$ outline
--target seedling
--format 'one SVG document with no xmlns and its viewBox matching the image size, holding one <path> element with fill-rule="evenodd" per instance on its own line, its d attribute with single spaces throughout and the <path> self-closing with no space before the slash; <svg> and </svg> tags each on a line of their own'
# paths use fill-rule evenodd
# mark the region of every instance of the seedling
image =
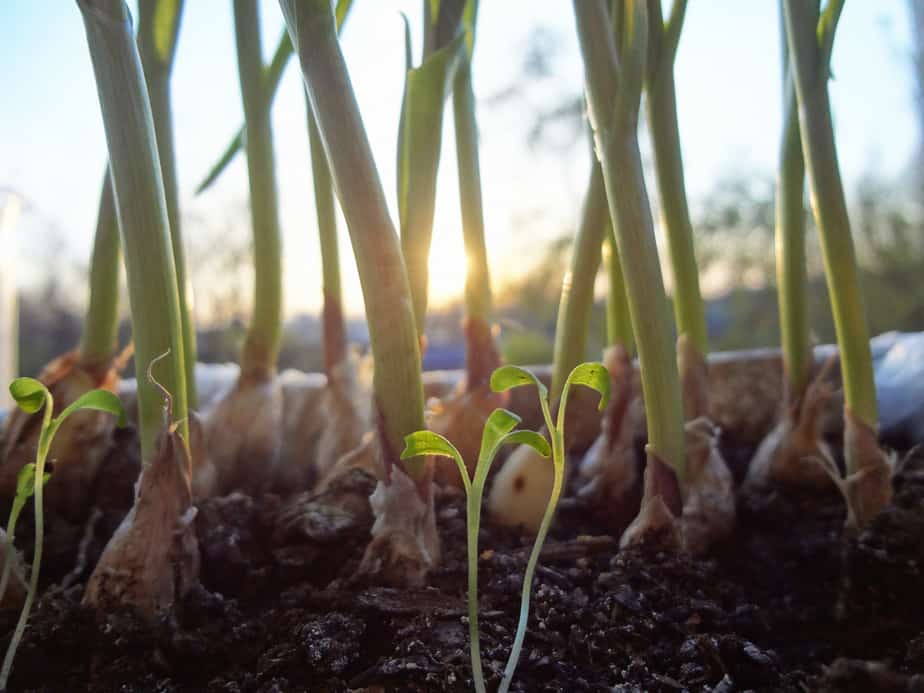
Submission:
<svg viewBox="0 0 924 693">
<path fill-rule="evenodd" d="M 600 363 L 582 363 L 573 369 L 563 385 L 559 402 L 556 421 L 552 420 L 547 389 L 532 372 L 516 366 L 505 366 L 495 371 L 491 379 L 491 388 L 500 393 L 524 385 L 536 385 L 543 417 L 552 442 L 552 457 L 554 476 L 551 494 L 528 561 L 524 576 L 520 614 L 513 646 L 498 693 L 505 693 L 510 686 L 524 640 L 528 617 L 532 580 L 542 547 L 554 516 L 564 483 L 565 473 L 565 417 L 571 385 L 584 385 L 600 393 L 599 410 L 604 411 L 610 396 L 610 380 L 606 368 Z"/>
<path fill-rule="evenodd" d="M 0 579 L 0 600 L 7 585 L 13 563 L 13 541 L 16 522 L 23 507 L 30 496 L 34 496 L 35 526 L 34 554 L 28 589 L 21 613 L 6 653 L 0 674 L 0 690 L 5 690 L 17 649 L 25 629 L 38 587 L 44 536 L 43 507 L 43 487 L 51 475 L 45 471 L 47 457 L 55 435 L 64 421 L 72 414 L 81 410 L 97 410 L 117 416 L 119 427 L 126 424 L 125 412 L 118 397 L 108 390 L 96 389 L 84 394 L 64 409 L 57 417 L 53 417 L 54 405 L 52 394 L 44 384 L 32 378 L 18 378 L 11 383 L 9 390 L 17 405 L 29 415 L 44 410 L 35 461 L 25 466 L 19 474 L 17 492 L 13 502 L 7 527 L 7 544 L 3 575 Z"/>
<path fill-rule="evenodd" d="M 427 455 L 451 458 L 456 462 L 466 495 L 467 550 L 468 560 L 468 604 L 470 651 L 475 689 L 480 693 L 486 691 L 481 659 L 478 620 L 478 539 L 482 502 L 485 483 L 492 464 L 501 447 L 507 444 L 521 444 L 528 445 L 545 458 L 551 454 L 551 449 L 545 437 L 535 432 L 526 430 L 514 430 L 521 420 L 519 416 L 499 407 L 488 417 L 483 430 L 480 451 L 472 480 L 461 453 L 451 442 L 440 434 L 429 431 L 418 431 L 404 438 L 406 446 L 401 455 L 402 460 Z"/>
<path fill-rule="evenodd" d="M 822 11 L 819 0 L 784 0 L 784 11 L 787 38 L 799 107 L 802 148 L 808 172 L 814 214 L 819 233 L 827 283 L 834 317 L 844 385 L 845 407 L 844 450 L 848 475 L 843 479 L 828 459 L 827 468 L 847 499 L 849 527 L 865 527 L 891 498 L 890 461 L 877 444 L 878 410 L 868 332 L 849 217 L 838 162 L 830 102 L 827 85 L 830 74 L 830 60 L 835 33 L 844 0 L 828 0 Z"/>
</svg>

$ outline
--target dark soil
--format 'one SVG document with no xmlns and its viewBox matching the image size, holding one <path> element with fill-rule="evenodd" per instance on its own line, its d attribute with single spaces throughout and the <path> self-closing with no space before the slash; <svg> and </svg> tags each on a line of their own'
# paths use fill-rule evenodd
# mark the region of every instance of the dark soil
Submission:
<svg viewBox="0 0 924 693">
<path fill-rule="evenodd" d="M 741 497 L 736 535 L 705 560 L 638 550 L 621 551 L 573 496 L 565 498 L 537 575 L 526 641 L 513 691 L 924 691 L 924 453 L 910 457 L 895 479 L 896 501 L 862 536 L 842 538 L 843 504 L 837 495 L 769 489 Z M 126 612 L 99 619 L 80 604 L 84 583 L 106 539 L 129 504 L 138 460 L 114 453 L 96 497 L 101 510 L 87 526 L 74 526 L 49 517 L 42 593 L 16 659 L 10 690 L 61 691 L 471 691 L 465 600 L 465 523 L 462 497 L 445 493 L 437 499 L 444 558 L 428 589 L 402 592 L 353 581 L 371 521 L 367 506 L 354 502 L 372 489 L 373 481 L 360 472 L 323 496 L 231 496 L 202 503 L 197 520 L 202 560 L 201 585 L 185 598 L 173 617 L 148 625 Z M 480 541 L 482 647 L 490 690 L 495 689 L 515 632 L 522 572 L 531 541 L 484 521 Z M 740 480 L 750 451 L 725 446 L 729 464 Z M 5 648 L 18 614 L 0 612 L 0 646 Z M 29 511 L 24 512 L 19 542 L 29 549 Z"/>
</svg>

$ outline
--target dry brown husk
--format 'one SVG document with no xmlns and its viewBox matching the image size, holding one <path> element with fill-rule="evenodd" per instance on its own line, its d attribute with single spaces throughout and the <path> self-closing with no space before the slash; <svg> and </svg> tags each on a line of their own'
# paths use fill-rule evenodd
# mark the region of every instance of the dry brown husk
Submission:
<svg viewBox="0 0 924 693">
<path fill-rule="evenodd" d="M 892 478 L 896 463 L 896 454 L 886 452 L 880 448 L 875 430 L 844 407 L 845 423 L 844 446 L 848 469 L 856 469 L 853 473 L 843 476 L 830 456 L 815 459 L 844 496 L 847 507 L 845 530 L 855 532 L 866 528 L 884 507 L 890 503 L 893 495 Z"/>
<path fill-rule="evenodd" d="M 390 482 L 379 481 L 369 500 L 375 518 L 371 532 L 371 540 L 365 551 L 360 567 L 360 574 L 396 587 L 417 587 L 425 585 L 428 573 L 440 563 L 440 543 L 436 526 L 432 478 L 416 482 L 395 465 L 390 476 Z"/>
<path fill-rule="evenodd" d="M 371 377 L 371 359 L 360 359 L 356 351 L 351 351 L 347 357 L 329 369 L 327 385 L 321 399 L 322 426 L 315 456 L 315 467 L 320 478 L 325 477 L 337 461 L 360 445 L 365 432 L 370 429 Z"/>
<path fill-rule="evenodd" d="M 191 460 L 187 448 L 177 430 L 178 424 L 165 424 L 159 437 L 153 459 L 147 461 L 138 480 L 134 505 L 108 543 L 88 582 L 84 596 L 84 603 L 106 613 L 117 607 L 130 607 L 149 619 L 170 608 L 199 578 L 199 551 L 194 525 L 196 509 L 192 504 L 190 481 Z"/>
<path fill-rule="evenodd" d="M 795 486 L 812 487 L 824 487 L 832 482 L 824 467 L 816 463 L 818 459 L 833 459 L 833 453 L 823 438 L 824 419 L 833 395 L 833 389 L 827 381 L 833 362 L 829 360 L 800 396 L 785 404 L 779 422 L 760 444 L 750 464 L 746 484 L 750 485 L 761 484 L 772 481 Z"/>
<path fill-rule="evenodd" d="M 718 430 L 707 418 L 700 418 L 685 424 L 686 458 L 686 479 L 682 490 L 673 469 L 649 449 L 645 474 L 645 483 L 641 508 L 638 515 L 626 530 L 620 541 L 621 546 L 645 543 L 684 550 L 695 555 L 704 553 L 715 543 L 732 532 L 735 521 L 735 501 L 733 477 L 718 449 Z"/>
<path fill-rule="evenodd" d="M 357 473 L 366 478 L 372 475 L 376 480 L 375 490 L 366 498 L 374 517 L 370 540 L 358 571 L 359 579 L 400 587 L 424 585 L 429 572 L 438 565 L 440 557 L 439 537 L 436 527 L 433 497 L 432 466 L 425 468 L 424 476 L 418 481 L 412 480 L 395 461 L 387 465 L 378 431 L 372 431 L 365 435 L 360 446 L 341 458 L 318 485 L 317 493 L 322 494 L 356 485 Z"/>
<path fill-rule="evenodd" d="M 274 371 L 263 369 L 243 370 L 235 385 L 203 415 L 205 458 L 197 463 L 193 479 L 193 487 L 196 497 L 202 498 L 214 495 L 225 495 L 236 490 L 256 495 L 267 490 L 273 482 L 278 465 L 282 443 L 283 405 L 283 390 Z"/>
<path fill-rule="evenodd" d="M 620 532 L 630 523 L 637 499 L 633 500 L 639 475 L 634 444 L 635 434 L 641 427 L 644 416 L 643 404 L 639 395 L 630 355 L 623 346 L 613 346 L 605 350 L 603 359 L 611 378 L 611 397 L 603 416 L 601 433 L 584 456 L 579 471 L 583 483 L 578 493 L 587 500 L 598 517 L 614 532 Z"/>
<path fill-rule="evenodd" d="M 48 457 L 53 464 L 54 472 L 44 490 L 46 507 L 50 511 L 77 521 L 86 516 L 90 493 L 103 460 L 112 445 L 112 434 L 116 425 L 116 419 L 108 413 L 92 410 L 82 410 L 68 417 L 57 432 Z M 90 365 L 83 362 L 77 350 L 66 353 L 46 365 L 38 378 L 48 388 L 54 399 L 55 416 L 86 392 L 99 388 L 116 392 L 120 374 L 132 352 L 130 347 L 103 365 Z M 2 434 L 2 460 L 0 464 L 0 495 L 10 498 L 15 497 L 18 473 L 25 464 L 34 462 L 42 418 L 41 414 L 30 415 L 17 407 L 10 412 L 4 423 Z"/>
</svg>

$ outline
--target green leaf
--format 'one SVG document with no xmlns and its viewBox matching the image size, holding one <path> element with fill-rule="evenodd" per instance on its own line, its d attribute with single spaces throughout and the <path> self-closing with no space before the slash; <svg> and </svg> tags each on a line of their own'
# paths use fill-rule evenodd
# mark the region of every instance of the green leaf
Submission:
<svg viewBox="0 0 924 693">
<path fill-rule="evenodd" d="M 428 285 L 428 261 L 435 209 L 436 185 L 441 150 L 444 104 L 450 91 L 464 44 L 464 34 L 459 34 L 456 38 L 427 57 L 419 67 L 407 71 L 401 120 L 399 130 L 398 173 L 398 203 L 402 245 L 417 323 L 423 325 L 426 309 Z"/>
<path fill-rule="evenodd" d="M 269 105 L 273 101 L 285 68 L 294 51 L 288 31 L 284 28 L 280 39 L 270 64 L 265 69 L 264 74 L 265 96 Z M 210 187 L 244 147 L 245 127 L 242 125 L 232 139 L 217 162 L 213 166 L 195 191 L 196 195 L 200 194 Z M 353 4 L 353 0 L 338 0 L 335 9 L 336 24 L 338 32 L 342 31 L 344 24 Z"/>
<path fill-rule="evenodd" d="M 33 495 L 35 487 L 35 471 L 36 467 L 35 463 L 28 463 L 21 468 L 17 476 L 17 484 L 16 499 L 22 499 L 23 502 Z M 51 477 L 51 473 L 45 472 L 44 475 L 43 484 L 48 482 Z"/>
<path fill-rule="evenodd" d="M 602 363 L 596 362 L 587 362 L 579 365 L 574 368 L 568 378 L 565 385 L 566 390 L 571 384 L 583 385 L 597 391 L 601 396 L 598 407 L 601 412 L 606 406 L 610 396 L 610 379 L 608 371 Z"/>
<path fill-rule="evenodd" d="M 551 447 L 546 437 L 534 431 L 528 430 L 517 430 L 508 434 L 502 439 L 501 444 L 527 445 L 531 447 L 538 453 L 544 457 L 549 457 L 552 452 Z"/>
<path fill-rule="evenodd" d="M 458 451 L 449 440 L 439 434 L 426 430 L 421 430 L 405 436 L 405 448 L 400 455 L 400 459 L 404 460 L 423 455 L 433 455 L 450 458 L 461 457 Z"/>
<path fill-rule="evenodd" d="M 497 408 L 490 415 L 485 423 L 482 435 L 481 447 L 479 454 L 479 460 L 485 459 L 502 444 L 502 439 L 519 424 L 521 420 L 519 416 L 505 409 Z"/>
<path fill-rule="evenodd" d="M 342 30 L 343 25 L 350 10 L 353 4 L 353 0 L 337 0 L 335 8 L 335 19 L 338 32 Z"/>
<path fill-rule="evenodd" d="M 540 396 L 543 400 L 547 398 L 548 391 L 546 387 L 533 373 L 528 370 L 518 366 L 506 365 L 495 370 L 492 374 L 490 384 L 493 391 L 498 392 L 502 392 L 507 391 L 516 387 L 527 385 L 535 385 L 539 391 Z"/>
<path fill-rule="evenodd" d="M 427 430 L 421 430 L 405 436 L 405 447 L 400 456 L 401 461 L 421 456 L 430 455 L 454 459 L 459 469 L 460 474 L 467 492 L 470 487 L 469 474 L 461 454 L 450 441 L 441 435 Z"/>
<path fill-rule="evenodd" d="M 123 405 L 118 397 L 110 391 L 101 389 L 96 389 L 84 394 L 63 410 L 56 420 L 60 424 L 70 415 L 79 410 L 88 409 L 106 412 L 115 415 L 118 419 L 118 424 L 121 428 L 127 424 L 127 420 Z"/>
<path fill-rule="evenodd" d="M 199 184 L 195 190 L 196 195 L 200 194 L 211 186 L 236 156 L 243 146 L 245 131 L 243 126 L 232 139 L 222 155 L 216 163 L 209 171 L 203 181 Z"/>
<path fill-rule="evenodd" d="M 46 402 L 46 398 L 51 396 L 45 385 L 36 379 L 25 377 L 14 379 L 10 384 L 9 389 L 11 395 L 21 409 L 28 413 L 35 413 L 42 409 Z"/>
<path fill-rule="evenodd" d="M 172 60 L 175 51 L 178 34 L 182 5 L 181 0 L 158 0 L 154 13 L 154 24 L 153 28 L 154 44 L 159 59 L 165 64 L 169 64 Z"/>
</svg>

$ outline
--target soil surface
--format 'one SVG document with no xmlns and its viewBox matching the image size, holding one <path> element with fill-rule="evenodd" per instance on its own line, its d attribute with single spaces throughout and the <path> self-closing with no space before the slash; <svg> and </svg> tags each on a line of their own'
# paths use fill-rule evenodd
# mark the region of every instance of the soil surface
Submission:
<svg viewBox="0 0 924 693">
<path fill-rule="evenodd" d="M 895 477 L 896 501 L 859 537 L 843 538 L 844 505 L 838 495 L 771 488 L 741 496 L 736 534 L 704 559 L 641 550 L 621 551 L 574 495 L 566 494 L 537 573 L 527 635 L 513 691 L 924 691 L 924 452 L 911 455 Z M 17 656 L 9 689 L 19 691 L 198 691 L 221 692 L 348 691 L 471 691 L 467 627 L 464 500 L 459 494 L 442 492 L 437 501 L 444 560 L 426 590 L 400 591 L 360 583 L 353 579 L 372 520 L 366 504 L 354 502 L 373 489 L 374 481 L 361 472 L 323 495 L 249 497 L 238 494 L 202 502 L 196 522 L 202 555 L 201 585 L 185 598 L 173 616 L 148 625 L 127 612 L 98 617 L 80 604 L 83 586 L 105 542 L 129 506 L 139 462 L 131 453 L 132 433 L 122 431 L 122 445 L 110 456 L 96 495 L 97 507 L 80 526 L 49 517 L 41 593 Z M 484 520 L 480 537 L 481 646 L 490 690 L 495 690 L 515 632 L 522 575 L 531 540 Z M 751 450 L 726 444 L 723 451 L 738 480 L 743 477 Z M 23 512 L 17 539 L 31 560 L 31 508 Z M 18 613 L 0 613 L 0 645 L 5 650 Z"/>
</svg>

